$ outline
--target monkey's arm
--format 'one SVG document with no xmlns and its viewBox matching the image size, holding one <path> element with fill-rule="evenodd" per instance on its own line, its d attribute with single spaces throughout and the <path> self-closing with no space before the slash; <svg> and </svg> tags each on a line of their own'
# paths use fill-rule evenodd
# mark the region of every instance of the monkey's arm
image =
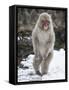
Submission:
<svg viewBox="0 0 69 90">
<path fill-rule="evenodd" d="M 47 52 L 46 57 L 47 57 L 52 50 L 53 50 L 55 41 L 55 34 L 54 33 L 50 36 L 49 40 L 46 45 L 46 54 Z"/>
<path fill-rule="evenodd" d="M 33 50 L 36 56 L 37 55 L 38 57 L 39 53 L 38 49 L 39 45 L 39 41 L 37 37 L 37 32 L 36 34 L 33 30 L 32 34 L 32 38 Z"/>
</svg>

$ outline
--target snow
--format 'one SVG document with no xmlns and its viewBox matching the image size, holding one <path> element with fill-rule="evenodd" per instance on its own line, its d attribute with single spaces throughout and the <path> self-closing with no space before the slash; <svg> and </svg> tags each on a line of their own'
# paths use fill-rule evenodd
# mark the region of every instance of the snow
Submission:
<svg viewBox="0 0 69 90">
<path fill-rule="evenodd" d="M 18 82 L 22 82 L 33 81 L 40 81 L 44 80 L 42 81 L 47 80 L 56 80 L 65 79 L 65 53 L 64 49 L 60 49 L 59 51 L 55 50 L 54 51 L 54 55 L 52 60 L 50 64 L 48 74 L 41 76 L 40 76 L 36 74 L 35 73 L 34 69 L 32 64 L 33 62 L 34 55 L 32 54 L 29 55 L 26 59 L 26 61 L 22 61 L 21 64 L 25 66 L 23 67 L 29 67 L 27 68 L 18 68 Z"/>
</svg>

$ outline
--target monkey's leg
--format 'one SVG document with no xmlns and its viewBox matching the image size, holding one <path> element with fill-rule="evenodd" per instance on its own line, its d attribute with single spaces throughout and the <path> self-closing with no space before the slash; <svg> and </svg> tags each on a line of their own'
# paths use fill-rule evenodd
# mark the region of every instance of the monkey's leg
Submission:
<svg viewBox="0 0 69 90">
<path fill-rule="evenodd" d="M 35 55 L 33 62 L 33 66 L 35 70 L 36 74 L 41 75 L 40 70 L 39 72 L 39 67 L 41 63 L 42 59 L 41 58 L 37 56 L 37 58 Z"/>
<path fill-rule="evenodd" d="M 41 71 L 42 75 L 47 74 L 48 73 L 49 65 L 51 61 L 53 56 L 53 52 L 51 52 L 48 56 L 48 57 L 43 60 L 41 64 Z"/>
</svg>

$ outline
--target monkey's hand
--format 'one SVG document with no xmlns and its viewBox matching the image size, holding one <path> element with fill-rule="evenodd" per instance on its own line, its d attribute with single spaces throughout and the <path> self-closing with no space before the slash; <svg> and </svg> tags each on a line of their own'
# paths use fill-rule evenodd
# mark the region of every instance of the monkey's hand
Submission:
<svg viewBox="0 0 69 90">
<path fill-rule="evenodd" d="M 47 56 L 48 58 L 49 52 L 47 49 L 46 52 L 44 56 L 43 55 L 43 60 L 46 60 Z"/>
<path fill-rule="evenodd" d="M 55 39 L 55 35 L 53 34 L 54 35 L 50 35 L 50 37 L 48 41 L 46 43 L 46 57 L 48 57 L 49 53 L 53 51 Z"/>
</svg>

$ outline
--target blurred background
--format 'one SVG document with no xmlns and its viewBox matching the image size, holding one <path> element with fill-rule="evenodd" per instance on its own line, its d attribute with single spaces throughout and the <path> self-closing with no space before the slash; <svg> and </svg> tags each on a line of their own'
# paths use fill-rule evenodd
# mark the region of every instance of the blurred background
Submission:
<svg viewBox="0 0 69 90">
<path fill-rule="evenodd" d="M 52 18 L 53 22 L 54 29 L 55 33 L 56 41 L 55 40 L 55 45 L 54 49 L 59 50 L 61 48 L 65 49 L 65 11 L 61 10 L 55 10 L 57 9 L 53 10 L 41 9 L 30 9 L 22 8 L 18 8 L 18 16 L 17 14 L 18 18 L 18 26 L 17 35 L 18 49 L 18 57 L 17 55 L 18 59 L 18 65 L 21 61 L 21 60 L 26 58 L 29 54 L 33 54 L 32 40 L 31 35 L 32 37 L 32 31 L 36 23 L 38 18 L 41 13 L 46 12 L 50 14 Z"/>
</svg>

